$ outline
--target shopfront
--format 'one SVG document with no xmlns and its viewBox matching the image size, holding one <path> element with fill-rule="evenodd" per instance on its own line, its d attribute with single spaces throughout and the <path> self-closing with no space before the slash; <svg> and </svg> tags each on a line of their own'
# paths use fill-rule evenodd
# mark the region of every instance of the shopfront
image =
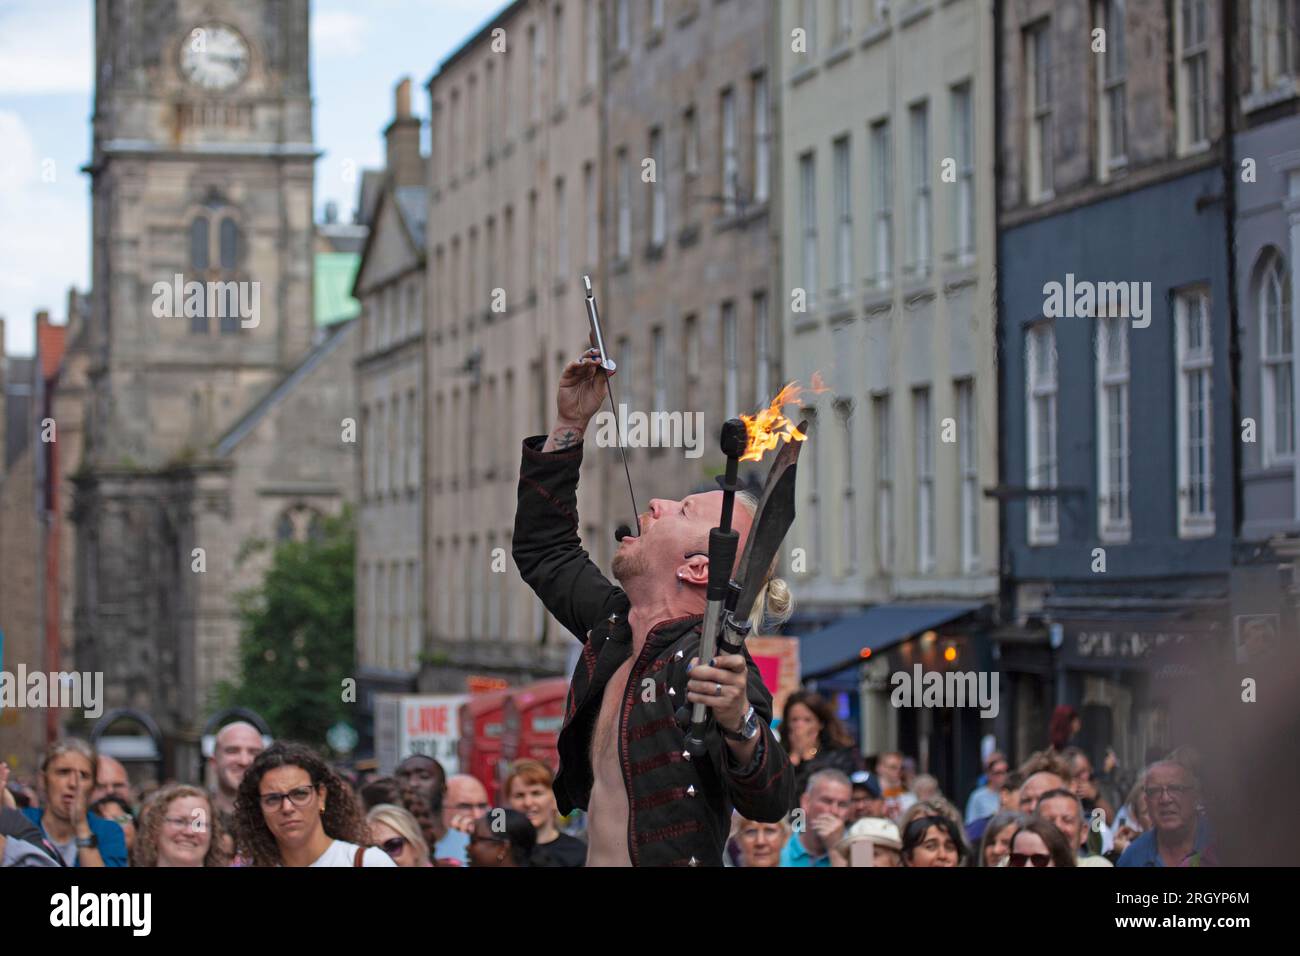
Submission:
<svg viewBox="0 0 1300 956">
<path fill-rule="evenodd" d="M 1098 768 L 1108 746 L 1114 749 L 1121 766 L 1136 773 L 1153 756 L 1194 741 L 1184 738 L 1197 726 L 1198 710 L 1205 708 L 1201 682 L 1211 679 L 1225 652 L 1225 627 L 1215 616 L 1204 614 L 1186 618 L 1100 614 L 1096 616 L 1057 620 L 1051 630 L 1060 702 L 1077 707 L 1083 727 L 1074 742 L 1085 750 Z"/>
</svg>

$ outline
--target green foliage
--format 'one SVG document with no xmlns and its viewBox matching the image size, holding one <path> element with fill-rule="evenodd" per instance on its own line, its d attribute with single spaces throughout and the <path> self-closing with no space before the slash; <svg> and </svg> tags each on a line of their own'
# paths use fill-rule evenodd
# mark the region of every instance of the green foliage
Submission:
<svg viewBox="0 0 1300 956">
<path fill-rule="evenodd" d="M 354 676 L 354 576 L 355 530 L 350 509 L 338 518 L 323 518 L 318 541 L 287 541 L 276 546 L 261 586 L 235 595 L 241 621 L 239 683 L 223 682 L 217 689 L 217 706 L 247 706 L 264 716 L 277 738 L 298 740 L 325 749 L 325 732 L 336 721 L 350 717 L 354 705 L 342 703 L 342 679 Z"/>
</svg>

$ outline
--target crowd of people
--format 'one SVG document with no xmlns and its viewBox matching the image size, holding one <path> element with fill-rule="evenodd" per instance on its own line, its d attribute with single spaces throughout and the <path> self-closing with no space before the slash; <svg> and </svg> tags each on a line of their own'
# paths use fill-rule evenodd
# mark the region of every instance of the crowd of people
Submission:
<svg viewBox="0 0 1300 956">
<path fill-rule="evenodd" d="M 361 867 L 579 867 L 587 861 L 583 815 L 559 816 L 550 768 L 538 760 L 516 760 L 500 782 L 501 806 L 492 806 L 484 783 L 469 774 L 447 775 L 438 760 L 411 754 L 388 776 L 340 771 L 307 746 L 288 742 L 269 743 L 248 723 L 223 727 L 210 758 L 215 783 L 211 790 L 171 781 L 143 796 L 133 789 L 124 765 L 75 738 L 60 740 L 45 753 L 36 787 L 9 780 L 9 768 L 0 762 L 0 866 L 173 867 L 278 866 Z M 991 752 L 963 811 L 940 791 L 939 782 L 899 752 L 863 759 L 825 699 L 803 690 L 788 697 L 778 732 L 796 773 L 798 802 L 781 822 L 752 821 L 734 813 L 724 861 L 728 866 L 779 867 L 880 866 L 932 867 L 1201 866 L 1216 863 L 1211 832 L 1201 804 L 1194 754 L 1184 749 L 1154 760 L 1129 784 L 1110 752 L 1099 774 L 1086 754 L 1054 728 L 1051 745 L 1014 768 L 1001 752 Z"/>
<path fill-rule="evenodd" d="M 1084 750 L 1071 744 L 1081 725 L 1073 708 L 1058 706 L 1049 729 L 1050 746 L 1026 759 L 1013 771 L 1008 757 L 996 750 L 985 757 L 981 779 L 966 799 L 964 812 L 941 792 L 937 779 L 915 771 L 914 762 L 896 751 L 863 760 L 828 702 L 815 693 L 801 690 L 787 698 L 778 734 L 795 769 L 800 803 L 788 819 L 777 825 L 737 819 L 729 851 L 732 863 L 745 866 L 1089 866 L 1200 866 L 1217 864 L 1212 833 L 1202 805 L 1196 754 L 1186 747 L 1153 757 L 1142 772 L 1128 780 L 1111 749 L 1099 773 Z"/>
</svg>

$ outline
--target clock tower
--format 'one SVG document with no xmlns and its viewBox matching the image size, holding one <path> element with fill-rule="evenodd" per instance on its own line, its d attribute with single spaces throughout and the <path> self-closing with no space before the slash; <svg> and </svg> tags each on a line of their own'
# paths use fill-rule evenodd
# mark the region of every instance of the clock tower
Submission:
<svg viewBox="0 0 1300 956">
<path fill-rule="evenodd" d="M 307 0 L 96 0 L 96 87 L 91 164 L 93 215 L 93 399 L 87 453 L 92 465 L 156 468 L 197 457 L 258 397 L 305 354 L 312 342 L 313 160 Z"/>
<path fill-rule="evenodd" d="M 303 399 L 302 367 L 321 363 L 313 318 L 313 142 L 309 52 L 309 0 L 96 0 L 93 152 L 88 167 L 92 200 L 92 291 L 88 326 L 89 380 L 82 466 L 72 479 L 76 543 L 74 653 L 77 669 L 104 673 L 105 709 L 129 708 L 148 715 L 164 736 L 165 774 L 194 781 L 201 767 L 198 740 L 216 682 L 235 676 L 239 628 L 235 593 L 258 580 L 239 559 L 242 543 L 276 526 L 277 494 L 298 498 L 335 485 L 334 446 L 315 439 L 322 429 L 304 420 L 325 407 L 335 423 L 345 415 L 327 404 L 348 380 L 342 369 L 330 369 L 332 391 Z M 291 387 L 298 388 L 292 421 L 268 423 Z"/>
</svg>

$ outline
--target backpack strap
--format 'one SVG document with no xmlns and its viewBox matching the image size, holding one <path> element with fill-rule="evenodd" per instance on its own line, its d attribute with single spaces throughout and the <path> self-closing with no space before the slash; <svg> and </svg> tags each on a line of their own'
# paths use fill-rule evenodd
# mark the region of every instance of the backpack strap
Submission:
<svg viewBox="0 0 1300 956">
<path fill-rule="evenodd" d="M 363 846 L 358 846 L 354 858 L 353 867 L 363 867 L 363 858 L 366 848 Z"/>
</svg>

